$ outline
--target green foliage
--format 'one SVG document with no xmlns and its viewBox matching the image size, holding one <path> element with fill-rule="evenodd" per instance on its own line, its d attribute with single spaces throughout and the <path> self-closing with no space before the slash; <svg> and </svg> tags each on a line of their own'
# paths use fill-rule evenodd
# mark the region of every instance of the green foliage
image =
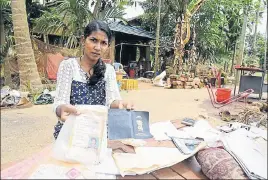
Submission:
<svg viewBox="0 0 268 180">
<path fill-rule="evenodd" d="M 1 16 L 4 27 L 4 32 L 0 32 L 3 33 L 4 33 L 5 41 L 5 43 L 0 45 L 0 63 L 3 63 L 5 57 L 6 57 L 8 50 L 11 46 L 15 44 L 15 42 L 13 34 L 12 12 L 11 11 L 11 1 L 9 0 L 0 0 L 0 8 Z M 44 11 L 48 9 L 36 2 L 32 2 L 31 0 L 26 0 L 26 8 L 28 19 L 29 26 L 31 29 L 33 19 L 40 17 L 43 12 Z"/>
<path fill-rule="evenodd" d="M 259 0 L 254 1 L 252 0 L 206 0 L 197 13 L 195 13 L 191 19 L 191 29 L 195 28 L 196 36 L 196 44 L 198 57 L 199 61 L 208 60 L 208 61 L 223 64 L 226 62 L 230 63 L 234 52 L 235 46 L 241 34 L 243 19 L 243 14 L 247 9 L 248 16 L 253 18 L 248 25 L 248 29 L 254 26 L 254 20 L 257 8 L 260 7 L 261 13 L 264 6 Z M 173 43 L 175 27 L 177 20 L 183 11 L 184 13 L 186 6 L 188 10 L 192 8 L 197 1 L 181 1 L 183 0 L 174 1 L 162 0 L 161 12 L 160 45 Z M 157 4 L 154 0 L 147 0 L 141 4 L 145 12 L 145 13 L 142 17 L 142 27 L 153 32 L 156 30 Z M 187 50 L 191 45 L 191 39 L 185 48 Z M 265 47 L 257 43 L 256 46 Z"/>
<path fill-rule="evenodd" d="M 214 0 L 212 1 L 208 1 L 203 5 L 199 11 L 193 18 L 193 24 L 195 24 L 197 35 L 197 47 L 199 55 L 203 58 L 215 61 L 223 56 L 230 56 L 234 50 L 235 44 L 240 34 L 242 25 L 242 21 L 241 8 L 243 8 L 243 4 L 238 0 L 231 1 L 225 0 L 226 1 L 218 0 Z"/>
<path fill-rule="evenodd" d="M 89 9 L 89 0 L 61 0 L 59 5 L 50 9 L 50 10 L 45 12 L 42 16 L 34 21 L 34 27 L 33 31 L 44 34 L 53 34 L 61 36 L 66 40 L 67 47 L 71 47 L 76 46 L 79 42 L 79 37 L 82 37 L 83 29 L 90 20 L 93 19 L 93 15 Z"/>
<path fill-rule="evenodd" d="M 246 46 L 245 51 L 246 55 L 245 58 L 245 62 L 246 64 L 250 64 L 263 65 L 264 61 L 265 47 L 265 35 L 263 34 L 257 33 L 256 38 L 256 54 L 254 55 L 252 51 L 253 43 L 253 41 L 254 35 L 250 35 L 250 33 L 246 38 Z"/>
<path fill-rule="evenodd" d="M 107 22 L 111 19 L 123 19 L 122 16 L 124 15 L 123 8 L 125 1 L 116 2 L 110 1 L 103 1 L 99 14 L 98 12 L 98 17 L 94 17 L 92 12 L 90 11 L 89 6 L 93 6 L 95 2 L 89 5 L 89 0 L 61 0 L 59 5 L 53 8 L 46 12 L 39 18 L 35 20 L 34 31 L 39 33 L 46 34 L 53 34 L 57 35 L 62 36 L 63 41 L 65 42 L 65 46 L 70 48 L 75 47 L 79 44 L 79 38 L 83 35 L 83 31 L 86 25 L 93 19 L 100 19 Z"/>
<path fill-rule="evenodd" d="M 27 17 L 29 25 L 29 28 L 32 29 L 33 27 L 33 23 L 34 19 L 41 17 L 44 11 L 47 11 L 48 9 L 47 7 L 42 5 L 38 2 L 33 2 L 30 0 L 26 0 L 26 7 Z"/>
<path fill-rule="evenodd" d="M 2 40 L 1 39 L 0 52 L 0 63 L 1 65 L 4 61 L 4 59 L 8 51 L 8 48 L 12 45 L 14 40 L 12 34 L 12 22 L 11 13 L 10 0 L 0 0 L 0 5 L 1 21 L 1 27 L 5 28 L 3 29 L 1 29 L 1 38 L 4 37 L 4 44 L 2 44 Z"/>
<path fill-rule="evenodd" d="M 100 20 L 105 21 L 106 21 L 108 24 L 110 19 L 120 19 L 124 21 L 127 21 L 122 17 L 125 15 L 124 10 L 124 8 L 120 6 L 122 6 L 122 4 L 119 6 L 107 7 L 100 12 L 97 18 Z"/>
</svg>

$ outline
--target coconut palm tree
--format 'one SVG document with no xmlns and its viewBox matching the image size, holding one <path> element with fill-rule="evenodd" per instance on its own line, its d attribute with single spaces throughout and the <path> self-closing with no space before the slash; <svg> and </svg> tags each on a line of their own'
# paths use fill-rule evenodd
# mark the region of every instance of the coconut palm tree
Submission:
<svg viewBox="0 0 268 180">
<path fill-rule="evenodd" d="M 122 18 L 123 14 L 123 9 L 116 6 L 110 7 L 109 5 L 100 11 L 100 6 L 98 2 L 95 6 L 99 6 L 94 8 L 94 12 L 92 13 L 89 8 L 90 4 L 89 5 L 89 0 L 60 0 L 58 6 L 51 8 L 50 11 L 45 12 L 41 17 L 35 20 L 35 25 L 33 30 L 40 33 L 47 34 L 55 34 L 63 37 L 65 41 L 64 45 L 68 47 L 76 47 L 79 43 L 79 38 L 82 36 L 84 27 L 93 19 L 100 19 L 106 21 L 113 18 Z"/>
<path fill-rule="evenodd" d="M 26 7 L 25 0 L 12 0 L 11 3 L 12 16 L 14 36 L 15 40 L 15 47 L 18 65 L 20 77 L 20 88 L 23 90 L 29 90 L 34 93 L 37 92 L 41 91 L 43 87 L 41 81 L 37 68 L 37 66 L 35 60 L 34 54 L 30 37 L 29 29 L 27 20 Z"/>
</svg>

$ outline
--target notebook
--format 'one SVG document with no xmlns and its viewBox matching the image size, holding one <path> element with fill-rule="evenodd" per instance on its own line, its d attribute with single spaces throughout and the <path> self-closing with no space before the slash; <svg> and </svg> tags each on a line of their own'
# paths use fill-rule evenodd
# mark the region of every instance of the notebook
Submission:
<svg viewBox="0 0 268 180">
<path fill-rule="evenodd" d="M 145 111 L 131 111 L 123 109 L 110 109 L 108 113 L 108 137 L 110 140 L 127 139 L 131 138 L 136 139 L 146 139 L 151 138 L 153 137 L 150 132 L 149 125 L 149 112 Z"/>
</svg>

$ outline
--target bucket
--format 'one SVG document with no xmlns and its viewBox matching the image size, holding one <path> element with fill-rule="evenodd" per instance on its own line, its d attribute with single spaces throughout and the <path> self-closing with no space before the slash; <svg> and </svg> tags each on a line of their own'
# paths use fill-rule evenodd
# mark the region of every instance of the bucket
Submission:
<svg viewBox="0 0 268 180">
<path fill-rule="evenodd" d="M 218 88 L 215 94 L 216 94 L 216 99 L 218 103 L 219 101 L 219 103 L 224 101 L 228 99 L 230 99 L 231 95 L 231 89 L 223 88 Z M 224 103 L 230 102 L 229 101 L 229 100 L 225 102 Z"/>
<path fill-rule="evenodd" d="M 135 78 L 135 70 L 134 69 L 130 69 L 129 72 L 130 79 L 131 78 Z"/>
</svg>

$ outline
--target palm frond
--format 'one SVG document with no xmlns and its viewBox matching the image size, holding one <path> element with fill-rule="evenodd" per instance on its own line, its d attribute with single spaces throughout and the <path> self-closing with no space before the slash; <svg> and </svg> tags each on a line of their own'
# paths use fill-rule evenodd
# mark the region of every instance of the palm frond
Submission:
<svg viewBox="0 0 268 180">
<path fill-rule="evenodd" d="M 61 16 L 58 15 L 52 12 L 45 12 L 41 17 L 36 19 L 34 22 L 35 26 L 34 25 L 33 31 L 40 33 L 49 34 L 61 35 L 67 28 L 68 30 L 68 26 L 62 21 Z"/>
<path fill-rule="evenodd" d="M 98 19 L 108 22 L 110 18 L 111 19 L 119 19 L 125 21 L 127 21 L 122 17 L 125 15 L 124 10 L 118 7 L 119 6 L 113 6 L 115 7 L 109 8 L 103 9 L 105 10 L 100 13 L 99 12 L 99 16 Z"/>
<path fill-rule="evenodd" d="M 0 0 L 0 10 L 2 10 L 6 8 L 10 7 L 11 1 L 9 0 Z"/>
</svg>

